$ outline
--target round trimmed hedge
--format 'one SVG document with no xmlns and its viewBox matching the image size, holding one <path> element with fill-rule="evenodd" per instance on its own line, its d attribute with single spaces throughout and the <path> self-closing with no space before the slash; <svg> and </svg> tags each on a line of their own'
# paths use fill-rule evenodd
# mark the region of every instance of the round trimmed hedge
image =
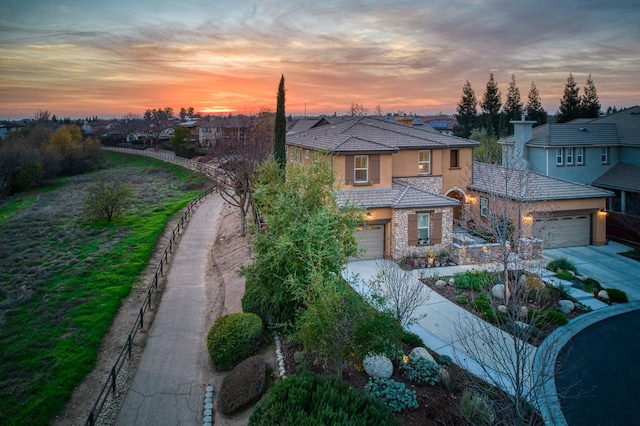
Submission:
<svg viewBox="0 0 640 426">
<path fill-rule="evenodd" d="M 259 348 L 263 333 L 263 323 L 261 318 L 257 315 L 250 313 L 233 313 L 218 318 L 209 331 L 207 337 L 207 347 L 212 360 L 217 369 L 224 371 L 230 370 L 242 361 L 250 356 L 255 354 Z"/>
</svg>

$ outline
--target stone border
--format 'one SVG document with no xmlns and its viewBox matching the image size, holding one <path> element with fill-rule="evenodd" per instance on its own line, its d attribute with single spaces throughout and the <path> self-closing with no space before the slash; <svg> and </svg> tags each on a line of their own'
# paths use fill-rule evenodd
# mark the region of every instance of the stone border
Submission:
<svg viewBox="0 0 640 426">
<path fill-rule="evenodd" d="M 281 340 L 277 334 L 274 334 L 274 338 L 276 349 L 276 357 L 278 365 L 279 373 L 279 378 L 281 379 L 285 379 L 286 377 L 286 372 L 285 368 L 284 357 L 282 353 L 281 342 Z"/>
<path fill-rule="evenodd" d="M 212 385 L 207 385 L 205 395 L 204 401 L 203 418 L 203 426 L 211 426 L 213 423 L 213 389 L 214 389 Z"/>
</svg>

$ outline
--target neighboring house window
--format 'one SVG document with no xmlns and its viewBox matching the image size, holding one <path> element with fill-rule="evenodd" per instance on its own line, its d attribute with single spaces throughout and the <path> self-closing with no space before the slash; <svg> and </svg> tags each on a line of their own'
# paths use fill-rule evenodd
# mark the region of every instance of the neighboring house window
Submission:
<svg viewBox="0 0 640 426">
<path fill-rule="evenodd" d="M 429 150 L 425 150 L 427 151 L 419 151 L 419 163 L 418 161 L 419 174 L 430 174 L 431 151 Z"/>
<path fill-rule="evenodd" d="M 556 165 L 563 165 L 563 149 L 561 148 L 557 148 L 556 151 Z"/>
<path fill-rule="evenodd" d="M 481 197 L 480 200 L 480 215 L 483 217 L 488 217 L 488 207 L 489 201 L 487 198 L 483 197 Z"/>
<path fill-rule="evenodd" d="M 361 183 L 368 182 L 368 156 L 364 155 L 355 156 L 354 173 L 354 181 L 357 183 Z"/>
<path fill-rule="evenodd" d="M 450 152 L 450 168 L 459 168 L 459 150 L 453 148 Z"/>
<path fill-rule="evenodd" d="M 609 147 L 604 147 L 602 148 L 601 149 L 601 163 L 604 164 L 608 164 L 609 162 Z"/>
<path fill-rule="evenodd" d="M 569 165 L 573 165 L 574 160 L 573 157 L 573 148 L 566 148 L 566 156 L 565 154 L 566 160 L 566 164 Z"/>
<path fill-rule="evenodd" d="M 425 244 L 429 243 L 430 229 L 429 225 L 430 225 L 430 213 L 422 213 L 417 215 L 418 219 L 417 225 L 418 237 L 418 245 Z"/>
<path fill-rule="evenodd" d="M 309 149 L 305 150 L 305 159 L 309 159 L 309 150 L 307 150 Z"/>
<path fill-rule="evenodd" d="M 580 147 L 575 149 L 576 164 L 579 165 L 584 165 L 584 148 L 583 148 Z"/>
<path fill-rule="evenodd" d="M 303 164 L 302 156 L 303 152 L 302 153 L 302 148 L 298 148 L 298 162 L 299 164 Z"/>
</svg>

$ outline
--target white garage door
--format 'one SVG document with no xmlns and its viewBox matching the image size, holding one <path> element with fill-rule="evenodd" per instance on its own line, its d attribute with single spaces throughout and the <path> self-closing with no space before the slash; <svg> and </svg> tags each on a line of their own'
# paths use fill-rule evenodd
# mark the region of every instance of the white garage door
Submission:
<svg viewBox="0 0 640 426">
<path fill-rule="evenodd" d="M 357 259 L 380 259 L 384 258 L 384 225 L 371 225 L 357 228 L 356 231 L 356 238 L 360 248 L 365 252 Z"/>
<path fill-rule="evenodd" d="M 534 225 L 534 235 L 544 240 L 544 248 L 554 248 L 589 245 L 590 243 L 590 236 L 591 222 L 590 215 L 576 215 L 572 216 L 562 216 L 541 220 L 537 220 Z"/>
</svg>

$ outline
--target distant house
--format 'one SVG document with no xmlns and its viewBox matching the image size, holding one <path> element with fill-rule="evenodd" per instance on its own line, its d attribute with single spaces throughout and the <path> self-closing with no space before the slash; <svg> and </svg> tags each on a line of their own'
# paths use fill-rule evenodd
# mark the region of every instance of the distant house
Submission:
<svg viewBox="0 0 640 426">
<path fill-rule="evenodd" d="M 514 135 L 500 140 L 503 151 L 503 161 L 517 161 L 522 168 L 529 168 L 541 174 L 574 182 L 596 186 L 613 192 L 607 206 L 608 211 L 614 213 L 608 218 L 610 235 L 620 239 L 640 243 L 640 219 L 633 219 L 632 216 L 640 216 L 640 105 L 609 116 L 593 119 L 583 119 L 561 124 L 546 124 L 532 129 L 533 121 L 514 121 Z"/>
<path fill-rule="evenodd" d="M 200 126 L 198 134 L 198 139 L 201 146 L 206 147 L 213 147 L 217 142 L 225 140 L 228 141 L 244 141 L 249 131 L 255 123 L 255 117 L 240 115 L 235 116 L 215 117 L 211 121 L 205 122 Z"/>
<path fill-rule="evenodd" d="M 4 123 L 0 123 L 0 139 L 5 139 L 7 134 L 7 133 L 12 132 L 18 131 L 21 129 L 26 128 L 26 125 L 24 123 L 10 122 L 2 122 Z"/>
</svg>

